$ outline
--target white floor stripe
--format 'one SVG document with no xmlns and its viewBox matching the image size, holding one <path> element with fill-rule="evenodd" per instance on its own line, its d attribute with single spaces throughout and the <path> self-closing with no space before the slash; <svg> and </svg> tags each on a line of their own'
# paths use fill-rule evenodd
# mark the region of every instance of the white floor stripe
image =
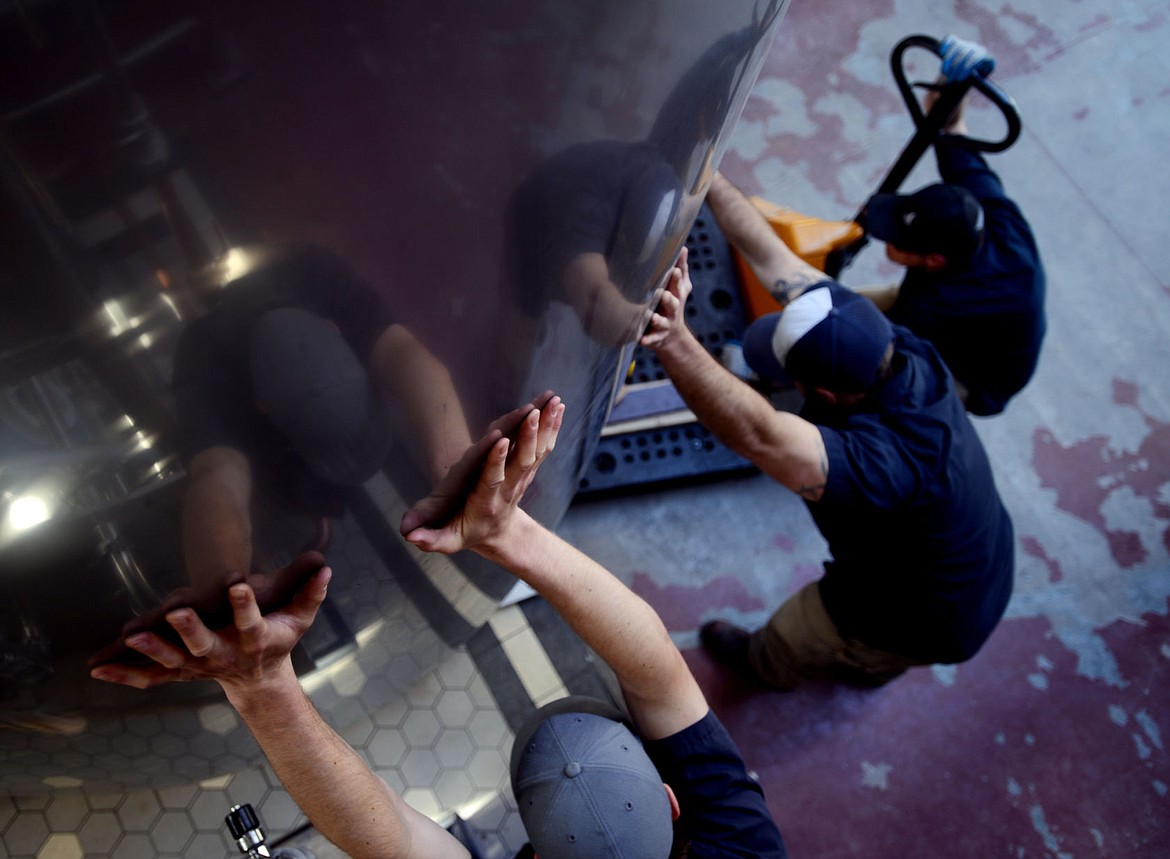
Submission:
<svg viewBox="0 0 1170 859">
<path fill-rule="evenodd" d="M 497 610 L 498 602 L 486 595 L 460 571 L 458 567 L 445 555 L 422 552 L 413 546 L 404 542 L 403 544 L 427 577 L 459 614 L 473 626 L 480 627 Z M 403 515 L 409 506 L 386 476 L 380 472 L 364 484 L 365 489 L 389 525 L 396 531 Z"/>
<path fill-rule="evenodd" d="M 538 706 L 568 695 L 568 691 L 546 651 L 518 606 L 514 605 L 497 611 L 489 623 L 527 693 Z"/>
</svg>

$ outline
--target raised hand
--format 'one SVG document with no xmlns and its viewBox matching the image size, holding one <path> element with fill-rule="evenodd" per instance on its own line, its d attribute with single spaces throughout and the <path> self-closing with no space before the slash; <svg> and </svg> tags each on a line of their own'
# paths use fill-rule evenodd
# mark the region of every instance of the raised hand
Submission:
<svg viewBox="0 0 1170 859">
<path fill-rule="evenodd" d="M 531 409 L 520 426 L 515 443 L 506 438 L 498 438 L 491 447 L 475 487 L 449 521 L 440 527 L 407 527 L 417 521 L 411 510 L 403 518 L 403 529 L 406 540 L 424 550 L 450 554 L 465 549 L 473 549 L 497 540 L 506 540 L 508 532 L 519 515 L 518 507 L 539 466 L 553 451 L 563 420 L 564 406 L 559 397 L 554 396 L 540 409 Z"/>
<path fill-rule="evenodd" d="M 233 623 L 233 608 L 228 595 L 229 586 L 243 582 L 250 586 L 262 613 L 272 611 L 293 599 L 303 588 L 311 576 L 324 566 L 324 558 L 319 552 L 311 551 L 299 555 L 284 567 L 270 572 L 226 573 L 222 583 L 205 582 L 202 587 L 186 586 L 177 589 L 167 596 L 161 604 L 126 623 L 117 638 L 93 654 L 89 660 L 90 667 L 112 662 L 141 664 L 141 655 L 126 647 L 125 641 L 135 634 L 148 631 L 177 644 L 179 639 L 173 627 L 167 623 L 166 616 L 179 608 L 193 609 L 208 628 L 215 630 Z"/>
<path fill-rule="evenodd" d="M 447 522 L 462 505 L 476 484 L 486 456 L 498 440 L 514 433 L 529 413 L 546 405 L 553 396 L 552 391 L 546 391 L 522 406 L 503 415 L 492 422 L 484 436 L 470 445 L 459 460 L 453 464 L 425 497 L 416 502 L 404 516 L 400 525 L 400 534 L 405 535 L 419 526 L 438 527 Z"/>
<path fill-rule="evenodd" d="M 91 669 L 91 676 L 97 679 L 146 689 L 164 683 L 208 679 L 217 681 L 234 701 L 238 697 L 262 692 L 268 683 L 287 682 L 292 669 L 289 653 L 312 623 L 325 597 L 331 571 L 324 566 L 312 576 L 291 602 L 267 615 L 262 615 L 252 587 L 245 582 L 232 585 L 228 592 L 233 618 L 232 625 L 212 631 L 192 608 L 181 608 L 168 612 L 165 619 L 178 635 L 178 643 L 151 631 L 136 632 L 124 639 L 126 647 L 149 658 L 150 664 L 143 666 L 109 662 Z"/>
<path fill-rule="evenodd" d="M 642 345 L 656 349 L 687 332 L 684 309 L 686 301 L 693 289 L 693 285 L 689 276 L 688 251 L 684 245 L 670 275 L 667 286 L 660 298 L 657 311 L 652 315 L 649 326 L 640 341 Z"/>
</svg>

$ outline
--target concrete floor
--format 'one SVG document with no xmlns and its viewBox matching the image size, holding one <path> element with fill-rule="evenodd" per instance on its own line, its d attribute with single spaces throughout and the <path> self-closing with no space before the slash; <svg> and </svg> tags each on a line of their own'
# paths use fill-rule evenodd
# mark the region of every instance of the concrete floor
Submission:
<svg viewBox="0 0 1170 859">
<path fill-rule="evenodd" d="M 1170 214 L 1162 156 L 1170 142 L 1170 60 L 1166 52 L 1170 3 L 1156 2 L 883 3 L 794 3 L 721 167 L 746 190 L 823 218 L 849 218 L 877 183 L 911 132 L 886 64 L 889 50 L 905 34 L 958 35 L 985 43 L 1000 60 L 993 78 L 1019 103 L 1025 130 L 1015 147 L 990 159 L 1034 226 L 1048 272 L 1050 328 L 1038 374 L 1001 416 L 977 421 L 1017 531 L 1017 585 L 1005 620 L 979 655 L 962 666 L 919 670 L 876 692 L 811 688 L 780 696 L 742 689 L 696 649 L 687 656 L 760 777 L 794 857 L 878 856 L 1170 856 L 1170 603 L 1170 256 L 1162 235 Z M 718 615 L 756 626 L 788 595 L 819 574 L 826 550 L 801 502 L 765 477 L 756 477 L 573 506 L 560 532 L 619 573 L 660 610 L 683 648 L 693 648 L 698 624 Z M 849 283 L 897 276 L 877 245 L 843 277 Z M 935 181 L 930 155 L 904 187 Z M 975 112 L 976 126 L 996 135 L 994 116 Z"/>
<path fill-rule="evenodd" d="M 909 137 L 910 127 L 886 66 L 889 49 L 906 34 L 955 34 L 985 42 L 1000 59 L 994 79 L 1018 100 L 1026 126 L 1020 142 L 992 162 L 1034 225 L 1048 269 L 1050 332 L 1037 377 L 1002 416 L 978 422 L 1018 534 L 1017 587 L 1007 618 L 978 657 L 956 668 L 919 669 L 878 692 L 809 688 L 785 695 L 755 693 L 736 684 L 694 648 L 697 625 L 716 615 L 756 625 L 786 596 L 817 575 L 826 550 L 801 502 L 765 477 L 748 477 L 574 505 L 559 531 L 614 570 L 659 609 L 762 783 L 794 857 L 1150 857 L 1170 855 L 1170 547 L 1170 257 L 1161 235 L 1170 215 L 1160 157 L 1170 143 L 1170 60 L 1165 51 L 1170 4 L 1162 0 L 929 4 L 902 0 L 865 4 L 796 0 L 721 165 L 747 191 L 825 218 L 851 217 Z M 451 653 L 402 708 L 367 706 L 358 692 L 349 737 L 390 781 L 405 790 L 422 783 L 420 805 L 472 803 L 477 822 L 500 835 L 487 852 L 504 857 L 520 838 L 506 792 L 489 801 L 512 739 L 498 706 L 502 694 L 461 651 Z M 268 771 L 214 777 L 182 789 L 0 800 L 0 856 L 223 856 L 222 815 L 231 801 L 255 802 L 275 832 L 286 832 L 304 821 Z M 844 277 L 855 284 L 897 275 L 874 247 Z M 533 638 L 502 621 L 493 627 L 501 644 Z M 520 677 L 533 701 L 557 692 Z M 931 182 L 933 165 L 926 162 L 907 187 Z M 510 655 L 520 675 L 531 661 L 518 645 Z"/>
</svg>

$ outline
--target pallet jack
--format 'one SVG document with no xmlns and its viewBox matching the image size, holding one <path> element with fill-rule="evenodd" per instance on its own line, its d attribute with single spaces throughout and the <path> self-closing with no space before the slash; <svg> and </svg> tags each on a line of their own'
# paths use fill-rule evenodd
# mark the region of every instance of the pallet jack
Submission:
<svg viewBox="0 0 1170 859">
<path fill-rule="evenodd" d="M 971 89 L 979 90 L 1001 113 L 1006 125 L 1004 137 L 994 141 L 960 135 L 950 135 L 954 143 L 976 151 L 997 152 L 1006 150 L 1017 141 L 1022 127 L 1017 107 L 1011 98 L 988 79 L 978 74 L 958 82 L 942 83 L 908 80 L 904 57 L 911 48 L 924 49 L 942 58 L 941 42 L 927 35 L 912 35 L 899 42 L 892 51 L 890 59 L 891 70 L 899 91 L 915 125 L 915 132 L 874 193 L 894 193 L 942 132 Z M 864 206 L 848 221 L 826 221 L 753 197 L 753 201 L 778 234 L 802 259 L 836 279 L 869 242 Z M 779 309 L 779 305 L 759 282 L 744 261 L 733 251 L 751 319 Z M 924 113 L 915 89 L 934 90 L 939 95 L 928 113 Z"/>
<path fill-rule="evenodd" d="M 652 351 L 640 346 L 634 350 L 630 373 L 614 404 L 594 454 L 580 482 L 578 497 L 609 495 L 621 490 L 755 471 L 754 466 L 725 447 L 696 421 L 658 365 Z M 707 349 L 720 358 L 724 346 L 741 338 L 746 327 L 758 317 L 780 309 L 780 305 L 720 233 L 710 210 L 704 204 L 687 239 L 694 289 L 687 306 L 688 324 Z M 950 138 L 960 145 L 982 152 L 1003 152 L 1017 141 L 1022 127 L 1014 100 L 979 73 L 957 82 L 909 81 L 905 64 L 906 52 L 918 48 L 942 58 L 941 41 L 926 35 L 908 35 L 891 51 L 890 68 L 916 130 L 877 188 L 875 193 L 895 193 L 944 129 L 971 89 L 979 91 L 1003 116 L 1006 131 L 999 141 L 958 135 Z M 822 220 L 756 197 L 750 198 L 780 238 L 803 260 L 836 279 L 869 242 L 864 205 L 847 221 Z M 798 411 L 802 399 L 794 389 L 766 391 L 779 410 Z M 928 113 L 922 110 L 917 90 L 934 90 L 939 94 Z"/>
</svg>

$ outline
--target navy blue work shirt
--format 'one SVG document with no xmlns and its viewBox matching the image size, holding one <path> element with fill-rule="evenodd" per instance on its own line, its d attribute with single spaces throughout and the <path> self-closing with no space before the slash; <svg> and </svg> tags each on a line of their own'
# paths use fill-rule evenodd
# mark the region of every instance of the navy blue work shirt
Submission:
<svg viewBox="0 0 1170 859">
<path fill-rule="evenodd" d="M 980 648 L 1002 616 L 1013 588 L 1014 540 L 1012 524 L 998 494 L 986 452 L 953 387 L 953 382 L 933 346 L 896 325 L 892 374 L 857 410 L 837 411 L 810 397 L 801 414 L 819 427 L 828 455 L 828 480 L 821 499 L 806 503 L 833 556 L 818 587 L 827 611 L 843 638 L 926 662 L 953 663 L 967 659 Z"/>
<path fill-rule="evenodd" d="M 1045 305 L 1046 279 L 1033 233 L 1018 206 L 1006 196 L 1003 185 L 980 154 L 954 144 L 943 135 L 935 146 L 941 180 L 964 188 L 976 197 L 984 209 L 984 240 L 970 263 L 933 273 L 914 267 L 906 272 L 897 299 L 886 314 L 891 321 L 904 326 L 935 345 L 953 374 L 968 390 L 966 409 L 974 415 L 993 415 L 1002 412 L 1008 401 L 1028 383 L 1036 368 L 1046 328 Z"/>
<path fill-rule="evenodd" d="M 688 859 L 710 857 L 784 859 L 787 855 L 780 832 L 767 807 L 760 785 L 749 776 L 741 754 L 725 728 L 711 710 L 703 719 L 682 731 L 663 739 L 644 742 L 644 747 L 666 784 L 670 785 L 679 802 L 681 814 L 675 826 L 676 847 L 685 846 Z"/>
</svg>

